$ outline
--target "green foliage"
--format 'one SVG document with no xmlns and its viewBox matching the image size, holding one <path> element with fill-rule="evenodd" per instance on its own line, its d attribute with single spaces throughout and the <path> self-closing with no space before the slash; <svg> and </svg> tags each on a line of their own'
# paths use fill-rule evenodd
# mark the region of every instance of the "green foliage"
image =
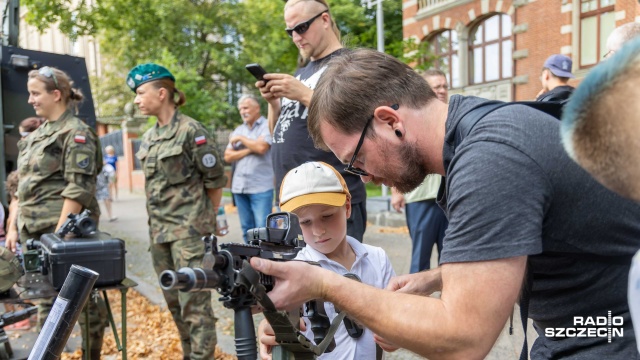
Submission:
<svg viewBox="0 0 640 360">
<path fill-rule="evenodd" d="M 333 12 L 340 11 L 336 16 L 341 33 L 346 34 L 344 38 L 348 47 L 364 47 L 378 49 L 377 42 L 376 5 L 369 8 L 360 5 L 360 0 L 342 0 L 332 2 L 332 9 L 338 8 Z M 403 53 L 402 20 L 402 0 L 384 0 L 383 5 L 384 33 L 385 52 L 400 59 Z M 352 4 L 343 10 L 342 6 L 335 6 L 341 2 Z"/>
<path fill-rule="evenodd" d="M 380 185 L 376 185 L 371 182 L 369 182 L 365 184 L 365 188 L 367 193 L 367 198 L 378 197 L 382 195 L 382 186 Z"/>
<path fill-rule="evenodd" d="M 98 104 L 98 111 L 101 116 L 120 115 L 125 103 L 133 100 L 134 95 L 124 84 L 125 76 L 134 65 L 146 62 L 157 62 L 169 68 L 177 79 L 176 85 L 188 98 L 182 112 L 209 125 L 233 129 L 239 118 L 235 108 L 238 95 L 248 91 L 257 94 L 254 84 L 255 80 L 243 67 L 249 63 L 259 63 L 269 72 L 292 73 L 296 68 L 297 49 L 285 32 L 283 16 L 284 2 L 279 0 L 97 0 L 89 7 L 86 0 L 23 0 L 22 4 L 27 7 L 26 21 L 43 31 L 57 22 L 61 31 L 73 39 L 80 35 L 92 35 L 99 39 L 104 66 L 101 77 L 92 79 L 93 92 Z M 363 47 L 376 48 L 376 36 L 375 7 L 369 9 L 361 5 L 360 0 L 331 0 L 332 12 L 343 35 L 343 41 L 347 47 Z M 408 62 L 414 61 L 404 58 L 409 43 L 402 40 L 402 0 L 384 0 L 385 51 Z"/>
<path fill-rule="evenodd" d="M 437 56 L 432 53 L 430 45 L 428 42 L 416 42 L 414 39 L 410 38 L 398 44 L 404 52 L 398 58 L 404 62 L 411 65 L 417 71 L 423 71 L 433 67 L 434 62 L 437 60 Z"/>
</svg>

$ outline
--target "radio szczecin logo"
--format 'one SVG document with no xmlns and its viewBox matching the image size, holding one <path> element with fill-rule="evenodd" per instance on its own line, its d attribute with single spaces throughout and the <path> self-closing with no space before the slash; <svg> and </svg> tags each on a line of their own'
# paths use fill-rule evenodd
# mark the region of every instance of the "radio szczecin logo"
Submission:
<svg viewBox="0 0 640 360">
<path fill-rule="evenodd" d="M 606 337 L 610 344 L 613 337 L 623 337 L 623 331 L 624 319 L 620 316 L 611 316 L 611 311 L 608 311 L 608 316 L 587 317 L 575 316 L 573 322 L 574 327 L 566 328 L 545 328 L 545 337 L 555 337 L 559 338 L 576 337 L 584 337 L 588 338 L 601 337 Z"/>
</svg>

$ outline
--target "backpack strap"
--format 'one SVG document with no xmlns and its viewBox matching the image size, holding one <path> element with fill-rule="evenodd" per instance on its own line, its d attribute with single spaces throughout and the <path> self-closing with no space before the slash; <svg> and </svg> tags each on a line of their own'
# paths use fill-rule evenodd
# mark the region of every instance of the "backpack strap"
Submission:
<svg viewBox="0 0 640 360">
<path fill-rule="evenodd" d="M 452 145 L 456 148 L 471 131 L 478 121 L 490 113 L 504 106 L 515 105 L 524 105 L 542 112 L 557 119 L 561 119 L 562 110 L 567 100 L 561 101 L 550 101 L 546 102 L 528 101 L 507 102 L 495 101 L 488 101 L 477 105 L 464 113 L 456 128 Z"/>
<path fill-rule="evenodd" d="M 449 152 L 453 155 L 456 149 L 477 123 L 481 119 L 489 113 L 500 107 L 507 105 L 508 103 L 497 101 L 490 101 L 479 104 L 463 114 L 452 135 L 448 135 L 445 137 L 444 146 L 448 148 Z M 446 201 L 446 177 L 443 176 L 440 185 L 437 196 L 437 201 L 440 206 L 444 208 Z M 443 159 L 444 170 L 448 170 L 450 163 L 450 159 Z"/>
<path fill-rule="evenodd" d="M 462 115 L 461 119 L 456 126 L 453 136 L 445 137 L 445 146 L 449 147 L 452 154 L 454 154 L 457 147 L 472 130 L 479 120 L 495 110 L 508 105 L 524 105 L 535 109 L 560 120 L 562 115 L 563 108 L 568 100 L 560 101 L 548 101 L 544 102 L 534 101 L 522 101 L 512 102 L 490 101 L 484 102 L 475 106 Z M 445 193 L 445 187 L 446 181 L 442 181 L 438 193 L 438 199 L 444 198 Z M 444 160 L 444 169 L 448 169 L 451 160 Z"/>
<path fill-rule="evenodd" d="M 520 316 L 523 329 L 523 346 L 520 355 L 519 360 L 529 360 L 529 355 L 527 337 L 528 313 L 532 286 L 533 282 L 533 275 L 529 266 L 530 262 L 527 257 L 527 265 L 525 269 L 525 275 L 522 288 L 519 306 L 520 308 Z"/>
<path fill-rule="evenodd" d="M 563 109 L 565 105 L 568 101 L 568 99 L 558 101 L 520 101 L 509 103 L 510 104 L 516 104 L 525 105 L 532 108 L 545 113 L 559 120 L 560 120 L 562 115 Z"/>
<path fill-rule="evenodd" d="M 462 115 L 461 119 L 456 126 L 452 141 L 448 142 L 448 144 L 453 146 L 454 150 L 471 131 L 477 123 L 481 119 L 491 112 L 503 106 L 511 104 L 499 101 L 488 101 L 475 106 Z"/>
</svg>

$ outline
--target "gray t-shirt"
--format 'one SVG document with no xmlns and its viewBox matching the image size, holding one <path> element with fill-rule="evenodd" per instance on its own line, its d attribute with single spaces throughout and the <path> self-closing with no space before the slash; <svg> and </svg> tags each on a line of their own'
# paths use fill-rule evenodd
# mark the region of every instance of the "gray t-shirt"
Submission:
<svg viewBox="0 0 640 360">
<path fill-rule="evenodd" d="M 236 162 L 231 185 L 231 192 L 235 194 L 255 194 L 264 192 L 274 189 L 274 176 L 271 155 L 271 148 L 263 155 L 253 153 L 246 156 Z M 251 129 L 245 122 L 235 129 L 230 136 L 243 136 L 251 140 L 256 140 L 260 137 L 271 146 L 272 140 L 268 125 L 268 120 L 262 116 L 252 125 Z M 239 142 L 235 144 L 228 143 L 227 148 L 238 150 L 245 147 Z"/>
<path fill-rule="evenodd" d="M 473 97 L 453 96 L 450 101 L 446 130 L 443 159 L 450 164 L 446 172 L 446 197 L 438 201 L 448 214 L 449 226 L 445 237 L 441 263 L 480 261 L 528 255 L 533 280 L 529 309 L 529 314 L 539 335 L 531 352 L 531 359 L 639 359 L 627 303 L 627 282 L 631 257 L 640 247 L 640 205 L 620 197 L 603 187 L 568 157 L 560 143 L 559 120 L 523 105 L 511 105 L 495 110 L 479 121 L 454 151 L 446 142 L 452 142 L 456 125 L 468 110 L 486 100 Z M 577 337 L 557 336 L 557 328 L 622 328 L 623 337 L 595 337 Z M 620 324 L 621 317 L 625 325 L 575 325 L 574 317 L 608 318 L 608 311 Z"/>
</svg>

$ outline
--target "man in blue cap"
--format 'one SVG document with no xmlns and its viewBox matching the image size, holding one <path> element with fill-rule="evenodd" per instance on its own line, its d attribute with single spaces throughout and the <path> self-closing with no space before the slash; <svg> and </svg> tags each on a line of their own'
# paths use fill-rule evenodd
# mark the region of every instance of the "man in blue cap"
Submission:
<svg viewBox="0 0 640 360">
<path fill-rule="evenodd" d="M 568 99 L 575 89 L 568 84 L 569 79 L 576 77 L 571 73 L 572 65 L 572 60 L 567 56 L 559 54 L 553 54 L 545 62 L 542 71 L 541 77 L 542 89 L 537 96 L 536 101 L 560 101 Z"/>
</svg>

